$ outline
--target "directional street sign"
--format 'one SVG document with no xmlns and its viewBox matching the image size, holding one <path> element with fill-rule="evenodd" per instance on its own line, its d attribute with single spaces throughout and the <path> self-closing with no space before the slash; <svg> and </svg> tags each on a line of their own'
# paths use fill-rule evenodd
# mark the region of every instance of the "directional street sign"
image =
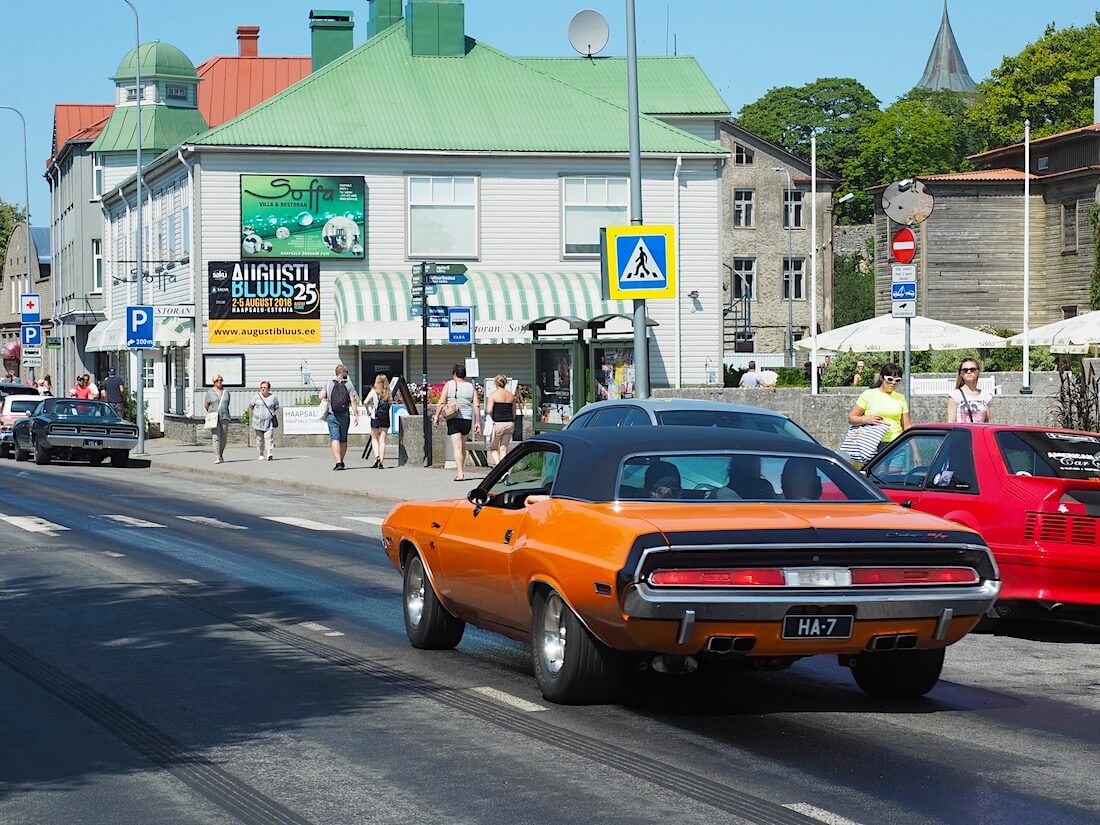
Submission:
<svg viewBox="0 0 1100 825">
<path fill-rule="evenodd" d="M 43 342 L 42 326 L 38 324 L 25 324 L 21 326 L 21 345 L 24 347 L 40 347 Z"/>
<path fill-rule="evenodd" d="M 429 318 L 433 318 L 438 317 L 446 321 L 448 306 L 430 305 L 427 307 Z M 410 306 L 410 316 L 416 318 L 422 317 L 422 308 L 420 304 L 415 304 Z"/>
<path fill-rule="evenodd" d="M 62 349 L 62 339 L 59 337 L 46 337 L 46 347 L 49 349 Z"/>
<path fill-rule="evenodd" d="M 21 357 L 21 362 L 23 366 L 29 368 L 42 366 L 42 349 L 38 346 L 28 346 L 22 348 Z"/>
<path fill-rule="evenodd" d="M 899 318 L 912 318 L 916 317 L 916 300 L 905 300 L 903 301 L 892 301 L 892 317 Z"/>
<path fill-rule="evenodd" d="M 463 306 L 453 306 L 448 308 L 448 327 L 449 331 L 448 340 L 450 344 L 468 344 L 472 342 L 473 326 L 473 311 L 471 307 Z"/>
<path fill-rule="evenodd" d="M 422 265 L 424 274 L 433 275 L 460 275 L 464 274 L 469 270 L 466 265 L 458 263 L 448 263 L 426 262 Z"/>
<path fill-rule="evenodd" d="M 615 300 L 674 298 L 677 293 L 677 272 L 674 227 L 670 225 L 649 226 L 632 225 L 630 226 L 607 227 L 604 234 L 603 252 L 607 275 L 607 298 Z"/>
<path fill-rule="evenodd" d="M 20 297 L 21 324 L 39 324 L 41 321 L 40 293 L 23 293 Z"/>
<path fill-rule="evenodd" d="M 423 294 L 432 295 L 437 294 L 437 288 L 433 283 L 426 286 L 418 285 L 413 285 L 411 292 L 413 299 L 419 299 Z"/>
<path fill-rule="evenodd" d="M 154 323 L 154 307 L 145 305 L 126 306 L 126 349 L 151 349 L 154 345 L 153 327 Z"/>
<path fill-rule="evenodd" d="M 437 273 L 426 276 L 432 285 L 464 285 L 468 283 L 468 277 L 463 274 L 441 274 Z"/>
<path fill-rule="evenodd" d="M 916 251 L 916 241 L 914 233 L 907 227 L 902 227 L 894 236 L 890 243 L 891 252 L 895 261 L 901 264 L 909 264 L 914 258 Z"/>
<path fill-rule="evenodd" d="M 892 283 L 916 283 L 916 265 L 909 265 L 895 264 L 891 267 Z"/>
<path fill-rule="evenodd" d="M 915 301 L 916 297 L 916 284 L 903 282 L 900 283 L 896 282 L 892 284 L 892 292 L 891 297 L 892 301 Z"/>
</svg>

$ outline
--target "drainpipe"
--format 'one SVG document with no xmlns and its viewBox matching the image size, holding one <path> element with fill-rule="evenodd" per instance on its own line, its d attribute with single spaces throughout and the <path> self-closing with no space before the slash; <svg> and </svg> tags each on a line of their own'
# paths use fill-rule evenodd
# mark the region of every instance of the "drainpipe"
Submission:
<svg viewBox="0 0 1100 825">
<path fill-rule="evenodd" d="M 184 148 L 193 153 L 193 147 L 181 147 L 177 151 L 177 158 L 187 169 L 188 190 L 184 205 L 190 206 L 189 247 L 189 266 L 191 273 L 191 285 L 190 296 L 195 309 L 190 357 L 192 363 L 187 367 L 192 379 L 183 391 L 184 401 L 180 414 L 186 416 L 191 415 L 196 407 L 194 396 L 194 377 L 197 373 L 200 333 L 201 309 L 198 297 L 200 293 L 199 286 L 202 277 L 200 256 L 198 255 L 197 238 L 199 216 L 194 195 L 195 187 L 194 166 L 185 159 L 183 152 Z M 182 386 L 182 375 L 179 379 Z"/>
<path fill-rule="evenodd" d="M 680 264 L 679 244 L 680 230 L 680 175 L 682 164 L 682 156 L 678 154 L 675 161 L 674 174 L 674 233 L 675 255 L 678 269 Z M 681 333 L 682 315 L 682 299 L 677 293 L 675 322 L 676 358 L 675 388 L 679 389 L 682 385 L 682 337 Z M 679 285 L 676 290 L 679 294 Z"/>
<path fill-rule="evenodd" d="M 184 158 L 183 147 L 178 147 L 177 152 L 177 157 L 180 162 L 187 170 L 187 197 L 182 203 L 192 200 L 194 172 L 193 166 Z M 196 328 L 199 319 L 195 271 L 194 265 L 189 264 L 192 273 L 190 295 L 192 302 L 196 310 L 192 323 L 193 331 L 193 342 L 198 333 Z M 177 367 L 174 356 L 174 348 L 172 348 L 173 356 L 173 361 L 171 373 L 173 377 L 173 383 L 178 383 L 182 391 L 183 387 L 182 376 L 178 375 Z M 195 222 L 192 208 L 191 220 L 189 227 L 189 237 L 188 249 L 194 251 L 194 232 Z M 166 380 L 165 412 L 172 407 L 170 401 L 174 396 L 174 387 L 168 385 Z M 179 415 L 187 415 L 187 402 L 185 398 L 182 410 L 178 410 Z M 166 349 L 165 362 L 166 375 L 168 370 Z M 184 230 L 181 224 L 180 231 Z"/>
</svg>

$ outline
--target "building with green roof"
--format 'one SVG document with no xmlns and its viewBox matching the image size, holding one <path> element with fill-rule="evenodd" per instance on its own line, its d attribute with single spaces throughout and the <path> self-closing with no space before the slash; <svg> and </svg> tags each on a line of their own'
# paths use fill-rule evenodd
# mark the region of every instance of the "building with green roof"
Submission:
<svg viewBox="0 0 1100 825">
<path fill-rule="evenodd" d="M 346 363 L 362 388 L 381 367 L 419 381 L 421 326 L 410 294 L 413 267 L 423 261 L 462 263 L 469 283 L 441 288 L 433 303 L 476 306 L 475 332 L 481 376 L 505 373 L 529 384 L 569 385 L 568 377 L 535 370 L 530 322 L 551 317 L 550 330 L 602 325 L 602 337 L 619 330 L 626 343 L 602 350 L 618 380 L 610 394 L 630 392 L 632 381 L 627 304 L 600 297 L 599 227 L 629 223 L 628 138 L 624 61 L 617 59 L 515 58 L 465 32 L 464 4 L 455 0 L 373 0 L 365 43 L 352 48 L 353 12 L 314 10 L 310 16 L 314 71 L 302 80 L 215 129 L 198 129 L 161 153 L 144 171 L 149 187 L 178 186 L 193 218 L 189 279 L 153 287 L 151 303 L 194 302 L 197 334 L 186 351 L 167 354 L 186 361 L 192 377 L 227 355 L 242 356 L 250 383 L 262 376 L 279 388 L 301 387 L 307 376 L 327 376 L 336 363 Z M 678 228 L 679 298 L 650 302 L 653 386 L 703 384 L 721 361 L 720 179 L 727 152 L 717 137 L 729 108 L 693 58 L 643 58 L 641 71 L 643 200 L 646 224 L 670 224 Z M 122 274 L 131 242 L 134 183 L 131 175 L 103 199 L 109 230 L 107 267 Z M 294 313 L 262 302 L 266 282 L 286 276 L 318 290 L 319 312 Z M 429 378 L 445 377 L 470 349 L 447 344 L 446 329 L 429 330 Z M 538 414 L 551 424 L 566 422 L 585 397 L 565 398 L 545 386 L 536 392 Z M 195 385 L 179 414 L 201 409 L 202 388 Z M 233 304 L 228 287 L 254 297 Z M 165 51 L 164 71 L 182 71 Z M 116 318 L 125 311 L 122 298 L 110 301 Z M 583 363 L 568 368 L 583 375 Z"/>
</svg>

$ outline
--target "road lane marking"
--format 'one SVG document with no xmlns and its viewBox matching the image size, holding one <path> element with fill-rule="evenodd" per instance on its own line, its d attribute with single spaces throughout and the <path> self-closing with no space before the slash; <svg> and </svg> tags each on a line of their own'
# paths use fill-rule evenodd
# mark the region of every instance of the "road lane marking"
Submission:
<svg viewBox="0 0 1100 825">
<path fill-rule="evenodd" d="M 305 629 L 319 632 L 331 630 L 327 626 L 311 621 L 301 622 L 300 621 L 299 626 Z"/>
<path fill-rule="evenodd" d="M 319 522 L 297 517 L 289 516 L 266 516 L 265 519 L 280 523 L 316 531 L 340 531 L 345 532 L 350 530 L 346 527 L 330 525 Z"/>
<path fill-rule="evenodd" d="M 377 526 L 382 526 L 384 519 L 372 516 L 344 516 L 345 519 L 358 521 Z"/>
<path fill-rule="evenodd" d="M 98 516 L 100 518 L 109 519 L 128 526 L 138 528 L 163 528 L 165 525 L 144 520 L 139 518 L 122 515 L 105 515 Z"/>
<path fill-rule="evenodd" d="M 808 817 L 815 819 L 828 825 L 859 825 L 859 823 L 839 815 L 815 806 L 805 803 L 790 803 L 782 805 L 783 807 Z"/>
<path fill-rule="evenodd" d="M 180 583 L 192 586 L 202 585 L 200 581 L 189 578 L 181 578 L 177 580 Z"/>
<path fill-rule="evenodd" d="M 329 631 L 322 634 L 328 637 L 337 637 L 344 636 L 344 633 L 337 631 Z"/>
<path fill-rule="evenodd" d="M 125 557 L 125 554 L 120 553 L 112 551 L 103 551 L 102 554 L 109 557 L 114 558 L 120 558 Z"/>
<path fill-rule="evenodd" d="M 477 693 L 504 704 L 525 712 L 539 712 L 548 710 L 547 707 L 533 703 L 494 688 L 487 686 L 469 688 L 470 692 Z"/>
<path fill-rule="evenodd" d="M 0 515 L 0 520 L 26 531 L 36 533 L 40 533 L 51 536 L 56 536 L 56 531 L 68 531 L 70 528 L 47 521 L 37 516 L 12 516 Z"/>
<path fill-rule="evenodd" d="M 244 526 L 232 524 L 212 517 L 185 515 L 177 515 L 176 518 L 187 521 L 208 526 L 217 527 L 234 530 L 247 530 L 248 528 Z"/>
</svg>

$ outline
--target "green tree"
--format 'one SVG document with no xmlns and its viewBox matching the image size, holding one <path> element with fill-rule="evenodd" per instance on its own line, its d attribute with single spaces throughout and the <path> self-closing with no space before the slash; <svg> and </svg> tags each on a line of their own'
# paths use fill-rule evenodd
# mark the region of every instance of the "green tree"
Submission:
<svg viewBox="0 0 1100 825">
<path fill-rule="evenodd" d="M 887 108 L 875 122 L 863 130 L 858 155 L 849 165 L 849 171 L 859 171 L 854 176 L 870 185 L 885 183 L 902 178 L 957 170 L 960 164 L 966 161 L 957 154 L 959 139 L 955 125 L 949 117 L 926 100 L 912 99 L 901 99 Z"/>
<path fill-rule="evenodd" d="M 979 85 L 979 98 L 971 111 L 971 120 L 980 131 L 987 148 L 1007 145 L 1021 140 L 1024 120 L 1030 120 L 1033 136 L 1038 137 L 1083 126 L 1092 123 L 1092 99 L 1093 79 L 1100 64 L 1100 11 L 1094 24 L 1056 30 L 1053 23 L 1049 25 L 1040 39 L 1028 45 L 1017 55 L 1004 58 L 1000 66 L 993 70 L 990 79 Z"/>
<path fill-rule="evenodd" d="M 874 317 L 874 279 L 873 268 L 868 265 L 860 252 L 847 255 L 841 254 L 834 257 L 834 313 L 833 322 L 835 327 L 841 327 Z"/>
<path fill-rule="evenodd" d="M 873 185 L 849 174 L 851 163 L 858 155 L 862 131 L 880 117 L 879 100 L 862 84 L 851 78 L 822 78 L 799 87 L 778 87 L 770 90 L 758 100 L 741 108 L 735 123 L 801 157 L 809 158 L 811 133 L 818 128 L 818 164 L 824 170 L 839 175 L 846 180 L 846 187 L 837 193 L 854 192 L 856 199 L 838 208 L 838 219 L 844 223 L 868 222 L 873 212 L 873 199 L 862 191 L 865 186 Z"/>
<path fill-rule="evenodd" d="M 955 132 L 955 149 L 958 161 L 954 171 L 964 171 L 970 168 L 968 157 L 986 149 L 982 135 L 971 119 L 971 110 L 980 97 L 976 92 L 959 92 L 947 89 L 931 89 L 916 87 L 898 100 L 924 101 L 931 107 L 945 115 L 952 122 Z"/>
<path fill-rule="evenodd" d="M 25 220 L 25 209 L 6 202 L 0 198 L 0 268 L 4 267 L 3 263 L 6 259 L 6 253 L 12 232 L 15 226 Z"/>
</svg>

